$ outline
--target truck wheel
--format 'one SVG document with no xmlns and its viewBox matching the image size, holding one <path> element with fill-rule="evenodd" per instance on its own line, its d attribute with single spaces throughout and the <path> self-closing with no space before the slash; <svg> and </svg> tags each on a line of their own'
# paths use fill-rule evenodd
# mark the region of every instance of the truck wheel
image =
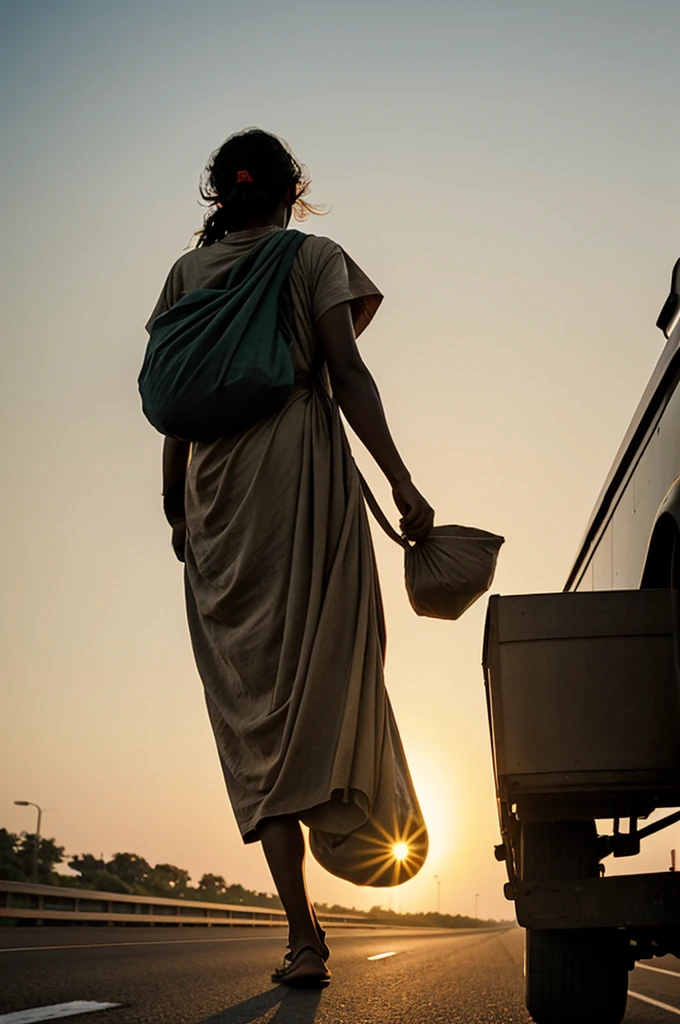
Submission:
<svg viewBox="0 0 680 1024">
<path fill-rule="evenodd" d="M 526 1002 L 528 1011 L 536 1024 L 620 1024 L 626 1012 L 628 975 L 624 948 L 618 932 L 606 929 L 526 931 Z"/>
<path fill-rule="evenodd" d="M 625 1014 L 628 978 L 625 941 L 616 930 L 606 929 L 527 930 L 526 937 L 526 1006 L 536 1024 L 619 1024 Z M 593 821 L 526 822 L 522 826 L 521 872 L 524 881 L 572 880 L 597 877 L 599 866 L 596 825 Z"/>
</svg>

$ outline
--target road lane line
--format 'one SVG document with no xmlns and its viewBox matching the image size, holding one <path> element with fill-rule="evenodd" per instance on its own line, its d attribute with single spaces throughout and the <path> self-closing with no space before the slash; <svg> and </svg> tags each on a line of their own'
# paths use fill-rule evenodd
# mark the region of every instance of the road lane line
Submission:
<svg viewBox="0 0 680 1024">
<path fill-rule="evenodd" d="M 263 935 L 259 936 L 227 937 L 198 939 L 159 940 L 147 940 L 104 943 L 17 947 L 0 948 L 0 953 L 38 951 L 94 948 L 107 948 L 127 946 L 136 946 L 176 944 L 192 944 L 226 942 L 259 941 L 281 938 L 281 936 Z"/>
<path fill-rule="evenodd" d="M 644 964 L 639 963 L 635 966 L 637 967 L 655 972 L 673 976 L 680 980 L 680 972 L 656 967 Z"/>
<path fill-rule="evenodd" d="M 396 951 L 388 951 L 390 952 L 385 952 L 368 957 L 367 960 L 371 961 L 375 961 L 390 957 L 396 955 Z"/>
<path fill-rule="evenodd" d="M 108 948 L 128 946 L 137 946 L 175 944 L 192 944 L 226 942 L 259 941 L 269 941 L 282 938 L 280 934 L 269 934 L 265 935 L 234 937 L 221 937 L 197 939 L 153 940 L 146 940 L 102 943 L 12 947 L 0 948 L 0 954 L 5 953 L 54 950 Z M 334 936 L 334 940 L 353 936 L 344 934 Z"/>
<path fill-rule="evenodd" d="M 117 1007 L 121 1005 L 117 1003 L 104 1003 L 91 1001 L 79 1000 L 15 1012 L 0 1016 L 0 1024 L 33 1024 L 37 1022 L 55 1019 Z"/>
<path fill-rule="evenodd" d="M 680 1009 L 641 994 L 629 990 L 628 995 L 661 1009 L 680 1016 Z"/>
</svg>

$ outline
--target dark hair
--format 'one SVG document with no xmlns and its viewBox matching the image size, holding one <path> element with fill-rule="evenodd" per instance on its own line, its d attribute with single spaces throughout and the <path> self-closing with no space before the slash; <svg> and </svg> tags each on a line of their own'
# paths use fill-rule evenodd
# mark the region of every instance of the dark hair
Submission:
<svg viewBox="0 0 680 1024">
<path fill-rule="evenodd" d="M 198 234 L 197 246 L 208 246 L 224 237 L 228 231 L 237 230 L 246 222 L 263 218 L 273 213 L 281 201 L 289 203 L 296 220 L 304 220 L 310 213 L 319 214 L 325 212 L 314 207 L 304 199 L 312 182 L 306 168 L 297 161 L 286 143 L 271 133 L 255 128 L 249 128 L 232 135 L 212 154 L 201 180 L 200 189 L 201 196 L 211 207 L 204 219 L 203 228 Z"/>
</svg>

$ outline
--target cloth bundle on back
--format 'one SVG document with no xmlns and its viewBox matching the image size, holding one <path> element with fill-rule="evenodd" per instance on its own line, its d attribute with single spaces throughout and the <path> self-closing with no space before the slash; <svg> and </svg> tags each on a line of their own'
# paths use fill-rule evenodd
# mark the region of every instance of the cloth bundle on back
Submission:
<svg viewBox="0 0 680 1024">
<path fill-rule="evenodd" d="M 190 441 L 211 441 L 249 425 L 283 405 L 294 384 L 294 371 L 286 337 L 289 321 L 286 286 L 292 260 L 307 235 L 294 230 L 276 233 L 235 265 L 224 285 L 218 289 L 199 288 L 190 292 L 154 321 L 139 380 L 142 408 L 149 421 L 164 435 Z"/>
</svg>

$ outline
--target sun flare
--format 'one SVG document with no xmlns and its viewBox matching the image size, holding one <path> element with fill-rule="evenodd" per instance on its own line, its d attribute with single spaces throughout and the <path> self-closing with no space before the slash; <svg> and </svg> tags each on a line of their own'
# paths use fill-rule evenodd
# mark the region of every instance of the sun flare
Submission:
<svg viewBox="0 0 680 1024">
<path fill-rule="evenodd" d="M 401 814 L 401 819 L 395 812 L 391 822 L 382 822 L 376 818 L 370 820 L 363 829 L 357 829 L 351 836 L 353 845 L 351 851 L 353 859 L 352 880 L 357 884 L 383 888 L 401 885 L 415 876 L 421 869 L 427 856 L 428 848 L 427 830 L 418 808 L 418 813 Z M 325 867 L 326 851 L 322 850 L 317 859 Z M 310 832 L 312 852 L 315 856 L 315 836 Z M 348 856 L 345 849 L 342 856 Z"/>
</svg>

